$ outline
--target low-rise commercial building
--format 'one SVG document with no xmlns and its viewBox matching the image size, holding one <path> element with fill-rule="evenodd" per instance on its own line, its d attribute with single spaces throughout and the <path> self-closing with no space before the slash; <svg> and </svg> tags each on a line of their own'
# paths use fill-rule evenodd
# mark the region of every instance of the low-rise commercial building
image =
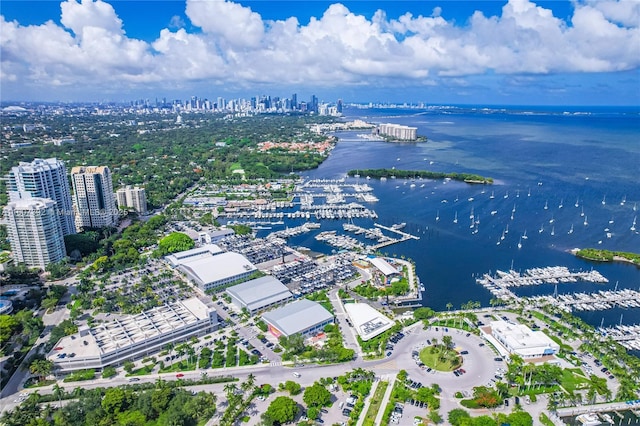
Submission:
<svg viewBox="0 0 640 426">
<path fill-rule="evenodd" d="M 518 355 L 524 359 L 531 358 L 538 358 L 549 355 L 553 355 L 559 351 L 559 345 L 541 331 L 534 331 L 522 324 L 515 324 L 500 320 L 501 321 L 494 321 L 490 323 L 491 335 L 508 353 Z"/>
<path fill-rule="evenodd" d="M 401 275 L 401 273 L 384 259 L 380 257 L 375 257 L 371 258 L 366 259 L 386 277 Z"/>
<path fill-rule="evenodd" d="M 205 334 L 216 329 L 218 324 L 217 312 L 209 308 L 196 297 L 171 304 L 157 307 L 139 314 L 118 318 L 91 328 L 83 327 L 75 334 L 61 338 L 54 348 L 46 357 L 54 363 L 55 370 L 62 372 L 68 372 L 85 369 L 101 369 L 105 367 L 152 354 L 168 343 L 183 341 L 191 337 Z"/>
<path fill-rule="evenodd" d="M 307 299 L 302 299 L 263 314 L 262 319 L 267 325 L 270 333 L 278 338 L 281 336 L 289 337 L 295 334 L 301 334 L 305 336 L 310 336 L 322 332 L 325 326 L 334 323 L 334 315 L 318 303 Z"/>
<path fill-rule="evenodd" d="M 177 253 L 166 257 L 166 260 L 174 267 L 181 271 L 204 292 L 248 277 L 258 270 L 246 257 L 238 253 L 232 252 L 223 252 L 218 246 L 211 244 L 202 247 Z"/>
<path fill-rule="evenodd" d="M 252 315 L 270 308 L 293 300 L 293 295 L 286 286 L 276 278 L 269 276 L 265 276 L 230 287 L 226 291 L 231 297 L 232 303 L 240 309 L 246 309 Z"/>
<path fill-rule="evenodd" d="M 347 313 L 356 331 L 363 341 L 366 341 L 376 336 L 393 327 L 394 323 L 393 321 L 366 303 L 346 303 L 344 306 Z"/>
</svg>

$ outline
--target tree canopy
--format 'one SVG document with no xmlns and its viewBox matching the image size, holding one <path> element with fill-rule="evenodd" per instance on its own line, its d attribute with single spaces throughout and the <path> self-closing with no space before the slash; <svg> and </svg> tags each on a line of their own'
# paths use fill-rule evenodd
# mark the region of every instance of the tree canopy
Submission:
<svg viewBox="0 0 640 426">
<path fill-rule="evenodd" d="M 293 421 L 298 411 L 297 403 L 291 398 L 284 396 L 279 396 L 273 400 L 267 409 L 266 414 L 272 420 L 281 424 L 287 423 Z"/>
<path fill-rule="evenodd" d="M 158 249 L 154 253 L 157 257 L 161 256 L 191 249 L 195 246 L 195 242 L 187 235 L 183 233 L 177 232 L 172 232 L 172 233 L 161 239 L 158 244 Z"/>
<path fill-rule="evenodd" d="M 331 401 L 331 394 L 322 384 L 316 383 L 311 386 L 306 388 L 303 395 L 303 401 L 310 407 L 314 406 L 317 407 L 321 407 L 328 406 Z"/>
</svg>

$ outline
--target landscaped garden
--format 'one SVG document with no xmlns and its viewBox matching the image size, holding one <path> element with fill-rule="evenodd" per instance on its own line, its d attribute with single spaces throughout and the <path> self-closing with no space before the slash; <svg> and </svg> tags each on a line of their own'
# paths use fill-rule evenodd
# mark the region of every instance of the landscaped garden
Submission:
<svg viewBox="0 0 640 426">
<path fill-rule="evenodd" d="M 462 364 L 462 358 L 458 353 L 458 352 L 452 349 L 445 343 L 436 343 L 436 344 L 426 347 L 420 351 L 419 356 L 420 360 L 427 366 L 438 371 L 448 372 L 458 369 Z"/>
</svg>

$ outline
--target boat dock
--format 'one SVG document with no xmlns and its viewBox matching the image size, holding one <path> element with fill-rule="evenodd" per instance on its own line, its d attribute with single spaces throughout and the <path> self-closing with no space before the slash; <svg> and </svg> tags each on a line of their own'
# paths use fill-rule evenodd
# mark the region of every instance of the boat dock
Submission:
<svg viewBox="0 0 640 426">
<path fill-rule="evenodd" d="M 603 335 L 616 341 L 629 350 L 640 350 L 640 325 L 624 325 L 620 324 L 620 325 L 608 327 L 602 327 L 597 330 Z"/>
<path fill-rule="evenodd" d="M 552 303 L 569 312 L 574 311 L 595 311 L 611 309 L 616 306 L 626 308 L 640 307 L 640 292 L 629 289 L 624 289 L 620 290 L 602 291 L 591 293 L 585 293 L 563 294 L 555 296 L 549 295 L 532 297 L 528 300 L 538 303 Z"/>
<path fill-rule="evenodd" d="M 515 287 L 547 284 L 570 283 L 581 281 L 600 283 L 607 283 L 608 279 L 603 276 L 597 271 L 593 270 L 586 272 L 571 272 L 568 268 L 561 266 L 555 266 L 556 267 L 536 268 L 528 269 L 522 274 L 512 270 L 506 272 L 498 270 L 495 277 L 488 274 L 484 274 L 483 278 L 476 280 L 481 284 L 488 283 L 501 288 Z"/>
<path fill-rule="evenodd" d="M 285 239 L 305 233 L 310 232 L 311 230 L 320 228 L 320 223 L 309 222 L 299 226 L 290 228 L 286 228 L 282 230 L 270 233 L 266 238 L 283 238 Z"/>
</svg>

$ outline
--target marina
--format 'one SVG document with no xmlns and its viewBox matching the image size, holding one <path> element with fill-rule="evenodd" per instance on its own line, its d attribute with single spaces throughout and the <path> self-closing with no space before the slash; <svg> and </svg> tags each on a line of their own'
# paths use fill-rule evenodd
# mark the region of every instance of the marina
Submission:
<svg viewBox="0 0 640 426">
<path fill-rule="evenodd" d="M 592 293 L 578 292 L 580 293 L 553 295 L 544 295 L 531 297 L 529 300 L 535 303 L 552 303 L 558 306 L 562 309 L 568 312 L 577 311 L 598 311 L 610 309 L 615 307 L 628 308 L 636 308 L 640 307 L 640 292 L 630 289 L 624 289 L 620 290 L 616 290 L 600 291 Z"/>
<path fill-rule="evenodd" d="M 485 273 L 482 278 L 478 278 L 477 282 L 485 286 L 493 286 L 503 288 L 525 286 L 547 284 L 570 283 L 581 281 L 585 281 L 599 283 L 606 283 L 609 281 L 597 271 L 593 270 L 586 272 L 571 272 L 568 268 L 561 266 L 553 266 L 555 267 L 537 268 L 528 269 L 522 274 L 512 270 L 508 272 L 497 270 L 495 277 Z"/>
<path fill-rule="evenodd" d="M 604 336 L 609 337 L 616 341 L 629 350 L 640 350 L 640 325 L 637 324 L 633 325 L 626 325 L 621 324 L 613 326 L 598 328 L 598 331 Z"/>
</svg>

